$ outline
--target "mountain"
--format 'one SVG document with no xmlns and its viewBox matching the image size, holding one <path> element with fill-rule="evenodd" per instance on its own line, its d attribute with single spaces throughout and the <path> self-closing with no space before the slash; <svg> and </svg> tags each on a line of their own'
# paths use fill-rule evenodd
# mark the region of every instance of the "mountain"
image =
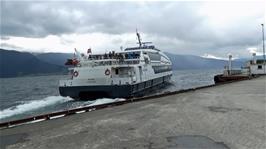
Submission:
<svg viewBox="0 0 266 149">
<path fill-rule="evenodd" d="M 64 73 L 68 70 L 64 65 L 67 59 L 71 58 L 74 56 L 70 53 L 35 53 L 33 54 L 25 52 L 12 51 L 8 50 L 0 49 L 0 77 L 13 77 L 27 75 L 45 74 Z M 189 55 L 181 55 L 166 53 L 167 56 L 171 59 L 173 66 L 173 70 L 188 69 L 223 69 L 225 65 L 228 65 L 228 61 L 215 59 L 205 58 L 199 56 Z M 233 60 L 233 68 L 239 68 L 245 64 L 246 59 Z"/>
<path fill-rule="evenodd" d="M 26 52 L 21 52 L 8 50 L 0 49 L 0 77 L 14 77 L 28 75 L 45 74 L 49 74 L 62 73 L 66 71 L 66 68 L 64 67 L 52 64 L 39 60 L 38 58 L 31 54 Z"/>
<path fill-rule="evenodd" d="M 228 61 L 215 59 L 205 58 L 199 56 L 187 55 L 179 55 L 168 53 L 164 53 L 171 59 L 172 63 L 172 66 L 174 70 L 183 69 L 223 69 L 225 65 L 228 65 Z M 232 63 L 232 64 L 234 68 L 239 68 L 242 66 L 244 66 L 244 61 L 242 60 L 234 60 Z"/>
<path fill-rule="evenodd" d="M 64 66 L 64 62 L 65 63 L 67 59 L 69 59 L 73 57 L 73 54 L 69 53 L 42 53 L 40 54 L 35 54 L 36 57 L 40 60 L 48 63 L 57 65 L 62 66 Z"/>
</svg>

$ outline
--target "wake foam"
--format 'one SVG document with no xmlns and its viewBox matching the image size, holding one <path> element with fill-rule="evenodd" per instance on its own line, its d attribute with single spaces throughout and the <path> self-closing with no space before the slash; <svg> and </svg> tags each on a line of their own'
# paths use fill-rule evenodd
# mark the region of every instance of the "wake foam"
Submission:
<svg viewBox="0 0 266 149">
<path fill-rule="evenodd" d="M 100 98 L 102 99 L 98 99 L 93 102 L 94 103 L 89 104 L 89 106 L 93 106 L 98 105 L 109 103 L 121 101 L 123 101 L 127 99 L 119 98 L 112 99 L 110 98 Z"/>
<path fill-rule="evenodd" d="M 22 104 L 5 109 L 0 111 L 0 119 L 2 119 L 16 115 L 25 113 L 26 112 L 34 110 L 48 106 L 60 103 L 62 103 L 73 100 L 73 99 L 69 97 L 55 96 L 50 96 L 40 100 L 35 100 L 27 102 L 26 102 Z"/>
</svg>

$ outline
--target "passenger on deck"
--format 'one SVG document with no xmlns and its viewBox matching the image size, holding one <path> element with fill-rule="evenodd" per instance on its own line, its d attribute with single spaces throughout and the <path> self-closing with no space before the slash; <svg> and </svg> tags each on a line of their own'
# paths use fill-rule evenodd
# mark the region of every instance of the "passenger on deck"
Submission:
<svg viewBox="0 0 266 149">
<path fill-rule="evenodd" d="M 111 59 L 112 58 L 112 54 L 110 50 L 108 57 L 109 56 L 108 58 Z"/>
</svg>

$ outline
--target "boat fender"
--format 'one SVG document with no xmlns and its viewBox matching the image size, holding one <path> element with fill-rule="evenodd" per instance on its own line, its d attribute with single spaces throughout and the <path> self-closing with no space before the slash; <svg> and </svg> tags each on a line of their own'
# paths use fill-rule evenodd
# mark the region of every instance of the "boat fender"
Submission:
<svg viewBox="0 0 266 149">
<path fill-rule="evenodd" d="M 105 70 L 105 75 L 110 75 L 110 70 L 108 69 Z"/>
<path fill-rule="evenodd" d="M 73 76 L 76 77 L 80 74 L 76 71 L 74 71 Z"/>
</svg>

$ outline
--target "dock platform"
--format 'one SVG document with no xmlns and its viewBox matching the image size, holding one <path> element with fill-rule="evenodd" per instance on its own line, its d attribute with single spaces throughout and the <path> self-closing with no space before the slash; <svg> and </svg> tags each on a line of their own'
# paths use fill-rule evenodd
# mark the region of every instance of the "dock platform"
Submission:
<svg viewBox="0 0 266 149">
<path fill-rule="evenodd" d="M 132 103 L 74 115 L 37 123 L 22 125 L 17 127 L 0 130 L 0 148 L 21 149 L 72 149 L 76 148 L 81 149 L 180 149 L 187 149 L 191 148 L 198 149 L 204 148 L 214 149 L 266 149 L 266 76 L 262 76 L 258 78 L 228 84 L 220 85 L 208 88 L 142 101 Z"/>
</svg>

